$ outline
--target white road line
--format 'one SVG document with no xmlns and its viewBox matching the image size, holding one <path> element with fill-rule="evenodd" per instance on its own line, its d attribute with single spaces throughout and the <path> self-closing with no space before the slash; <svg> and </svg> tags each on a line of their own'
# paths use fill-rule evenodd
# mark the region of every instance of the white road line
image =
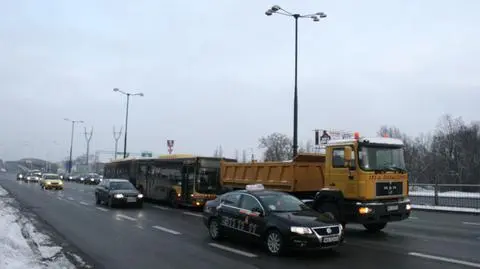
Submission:
<svg viewBox="0 0 480 269">
<path fill-rule="evenodd" d="M 152 226 L 152 228 L 163 231 L 169 233 L 176 235 L 181 235 L 181 233 L 174 230 L 169 229 L 161 226 Z"/>
<path fill-rule="evenodd" d="M 64 199 L 60 197 L 57 197 L 57 199 L 63 201 Z"/>
<path fill-rule="evenodd" d="M 184 215 L 195 216 L 193 217 L 198 217 L 202 218 L 203 216 L 202 214 L 189 212 L 183 212 Z"/>
<path fill-rule="evenodd" d="M 210 246 L 227 251 L 241 255 L 251 258 L 253 258 L 258 257 L 258 256 L 252 253 L 247 252 L 243 251 L 233 248 L 218 244 L 214 243 L 209 243 Z"/>
<path fill-rule="evenodd" d="M 169 208 L 161 206 L 155 205 L 153 207 L 158 209 L 165 210 L 169 210 Z"/>
<path fill-rule="evenodd" d="M 427 259 L 442 261 L 450 263 L 463 265 L 478 268 L 480 268 L 480 264 L 466 261 L 459 260 L 448 258 L 436 256 L 425 254 L 414 252 L 409 252 L 408 255 L 419 257 Z"/>
<path fill-rule="evenodd" d="M 467 225 L 469 225 L 480 226 L 480 223 L 472 222 L 462 222 L 462 224 Z"/>
<path fill-rule="evenodd" d="M 132 221 L 136 221 L 137 219 L 132 217 L 120 214 L 118 214 L 117 217 L 127 219 Z"/>
<path fill-rule="evenodd" d="M 67 197 L 68 200 L 73 201 L 75 199 L 72 197 Z"/>
<path fill-rule="evenodd" d="M 418 217 L 410 216 L 409 219 L 418 219 Z"/>
<path fill-rule="evenodd" d="M 84 202 L 80 202 L 80 204 L 87 206 L 90 205 L 88 203 Z"/>
<path fill-rule="evenodd" d="M 109 210 L 101 207 L 96 207 L 96 209 L 106 212 L 110 211 Z"/>
</svg>

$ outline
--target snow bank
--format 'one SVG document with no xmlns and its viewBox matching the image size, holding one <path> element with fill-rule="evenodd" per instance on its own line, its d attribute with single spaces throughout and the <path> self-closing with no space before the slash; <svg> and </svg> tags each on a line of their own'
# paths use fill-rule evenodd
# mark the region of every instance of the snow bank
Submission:
<svg viewBox="0 0 480 269">
<path fill-rule="evenodd" d="M 448 191 L 446 192 L 438 192 L 438 197 L 462 198 L 473 198 L 480 199 L 480 193 L 461 192 L 459 191 Z M 409 194 L 411 196 L 424 196 L 433 197 L 435 194 L 433 190 L 419 190 L 415 191 L 410 191 Z"/>
<path fill-rule="evenodd" d="M 15 200 L 9 196 L 6 190 L 0 187 L 0 269 L 71 269 L 77 268 L 66 257 L 63 252 L 61 247 L 55 245 L 48 236 L 37 231 L 31 220 L 22 214 L 16 207 L 12 206 Z"/>
<path fill-rule="evenodd" d="M 475 213 L 480 213 L 480 209 L 470 208 L 453 207 L 445 206 L 440 206 L 422 205 L 418 205 L 412 204 L 412 208 L 414 209 L 433 210 L 439 211 L 456 212 Z"/>
</svg>

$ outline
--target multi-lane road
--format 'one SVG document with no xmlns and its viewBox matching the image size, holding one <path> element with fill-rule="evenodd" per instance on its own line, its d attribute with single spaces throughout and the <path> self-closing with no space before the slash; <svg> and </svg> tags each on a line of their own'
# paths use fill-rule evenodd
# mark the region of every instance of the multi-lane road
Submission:
<svg viewBox="0 0 480 269">
<path fill-rule="evenodd" d="M 442 268 L 480 268 L 480 216 L 432 212 L 414 212 L 411 218 L 402 222 L 390 224 L 386 230 L 378 234 L 368 234 L 360 226 L 350 225 L 346 228 L 346 244 L 333 253 L 299 253 L 286 257 L 270 257 L 260 247 L 235 243 L 224 242 L 215 244 L 209 238 L 199 212 L 148 204 L 142 209 L 113 209 L 95 205 L 93 195 L 94 187 L 67 182 L 63 191 L 42 191 L 38 184 L 18 182 L 13 175 L 0 175 L 0 184 L 26 208 L 48 223 L 66 241 L 80 250 L 87 260 L 93 261 L 95 268 L 121 269 L 142 268 L 182 269 L 189 268 L 203 269 L 238 268 L 286 269 L 297 268 L 388 268 L 392 269 L 409 268 L 437 269 Z"/>
</svg>

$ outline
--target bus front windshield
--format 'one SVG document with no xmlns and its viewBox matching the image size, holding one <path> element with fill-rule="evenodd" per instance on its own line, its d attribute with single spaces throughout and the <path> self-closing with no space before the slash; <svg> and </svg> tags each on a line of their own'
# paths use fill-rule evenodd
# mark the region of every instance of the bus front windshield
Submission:
<svg viewBox="0 0 480 269">
<path fill-rule="evenodd" d="M 196 184 L 196 191 L 200 193 L 202 193 L 211 194 L 216 193 L 219 182 L 220 173 L 220 169 L 218 168 L 200 168 Z"/>
<path fill-rule="evenodd" d="M 406 168 L 404 158 L 404 152 L 403 148 L 397 147 L 375 146 L 359 146 L 359 165 L 361 169 L 368 171 L 390 171 L 405 172 Z"/>
</svg>

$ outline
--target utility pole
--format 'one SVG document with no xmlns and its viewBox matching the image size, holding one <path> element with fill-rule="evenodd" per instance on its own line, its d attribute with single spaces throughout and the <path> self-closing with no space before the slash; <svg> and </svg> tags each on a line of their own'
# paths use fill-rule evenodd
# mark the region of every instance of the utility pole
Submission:
<svg viewBox="0 0 480 269">
<path fill-rule="evenodd" d="M 114 159 L 117 159 L 118 146 L 118 142 L 122 134 L 122 131 L 123 127 L 121 127 L 119 132 L 116 132 L 115 129 L 115 125 L 113 128 L 113 135 L 115 142 L 115 148 L 114 153 L 115 151 L 114 155 L 115 153 Z"/>
<path fill-rule="evenodd" d="M 68 169 L 68 173 L 71 174 L 71 170 L 73 165 L 72 157 L 73 147 L 74 134 L 75 124 L 78 123 L 82 123 L 85 121 L 79 120 L 73 120 L 66 118 L 63 119 L 66 121 L 71 122 L 72 126 L 71 127 L 71 136 L 70 147 L 69 158 Z"/>
<path fill-rule="evenodd" d="M 87 171 L 90 172 L 89 163 L 89 156 L 90 142 L 93 135 L 93 126 L 88 134 L 86 127 L 84 127 L 84 133 L 86 141 L 87 147 L 86 155 L 86 159 Z"/>
</svg>

